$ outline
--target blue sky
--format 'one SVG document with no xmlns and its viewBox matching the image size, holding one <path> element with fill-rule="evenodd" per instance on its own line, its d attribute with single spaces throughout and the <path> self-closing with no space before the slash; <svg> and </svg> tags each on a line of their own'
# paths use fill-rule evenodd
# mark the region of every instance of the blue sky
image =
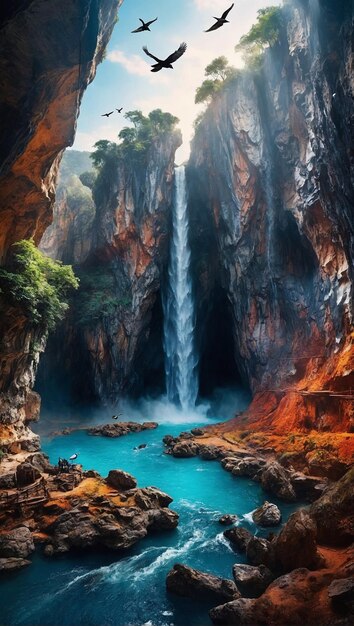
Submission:
<svg viewBox="0 0 354 626">
<path fill-rule="evenodd" d="M 185 144 L 178 150 L 177 161 L 181 162 L 189 155 L 189 144 L 193 131 L 193 121 L 203 107 L 194 105 L 195 90 L 204 79 L 204 68 L 216 56 L 225 55 L 233 65 L 242 66 L 241 56 L 234 53 L 234 46 L 255 21 L 258 9 L 273 4 L 279 4 L 280 0 L 237 0 L 229 16 L 230 23 L 211 33 L 202 32 L 214 23 L 213 16 L 220 16 L 231 4 L 231 0 L 125 0 L 119 11 L 119 20 L 114 30 L 107 52 L 106 58 L 98 68 L 96 79 L 88 88 L 83 98 L 74 149 L 91 150 L 96 140 L 103 139 L 116 140 L 119 132 L 127 123 L 123 116 L 124 112 L 134 109 L 140 109 L 146 114 L 155 107 L 170 112 L 179 118 Z M 141 49 L 146 44 L 151 52 L 163 59 L 177 48 L 183 40 L 188 44 L 187 52 L 175 64 L 173 70 L 164 70 L 155 74 L 150 72 L 150 60 Z M 131 34 L 132 30 L 140 25 L 139 18 L 149 20 L 155 17 L 159 19 L 151 27 L 151 32 Z M 122 116 L 115 112 L 109 119 L 101 117 L 102 113 L 124 106 Z"/>
</svg>

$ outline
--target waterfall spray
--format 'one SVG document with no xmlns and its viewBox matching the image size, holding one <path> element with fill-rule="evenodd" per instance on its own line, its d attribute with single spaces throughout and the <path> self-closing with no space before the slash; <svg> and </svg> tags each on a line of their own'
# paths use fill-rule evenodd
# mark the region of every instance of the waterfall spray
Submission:
<svg viewBox="0 0 354 626">
<path fill-rule="evenodd" d="M 164 345 L 167 394 L 170 401 L 180 405 L 184 411 L 194 407 L 198 392 L 198 384 L 196 368 L 197 364 L 197 358 L 194 341 L 195 314 L 190 271 L 190 251 L 188 241 L 188 222 L 185 171 L 184 165 L 175 169 L 175 188 L 173 208 L 173 231 L 171 243 L 167 290 L 164 299 Z"/>
</svg>

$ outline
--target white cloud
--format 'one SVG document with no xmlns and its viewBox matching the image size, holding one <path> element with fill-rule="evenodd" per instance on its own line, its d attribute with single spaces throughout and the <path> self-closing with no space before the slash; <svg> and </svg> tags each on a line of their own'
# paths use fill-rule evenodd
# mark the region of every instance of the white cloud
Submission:
<svg viewBox="0 0 354 626">
<path fill-rule="evenodd" d="M 226 9 L 230 6 L 230 3 L 228 4 L 227 0 L 194 0 L 196 7 L 201 10 L 211 10 L 214 12 L 220 9 L 222 13 Z"/>
<path fill-rule="evenodd" d="M 123 67 L 128 73 L 141 76 L 146 76 L 150 70 L 148 63 L 143 60 L 140 56 L 134 54 L 130 55 L 125 54 L 122 50 L 113 50 L 107 54 L 107 59 L 113 63 L 117 63 L 123 66 Z"/>
</svg>

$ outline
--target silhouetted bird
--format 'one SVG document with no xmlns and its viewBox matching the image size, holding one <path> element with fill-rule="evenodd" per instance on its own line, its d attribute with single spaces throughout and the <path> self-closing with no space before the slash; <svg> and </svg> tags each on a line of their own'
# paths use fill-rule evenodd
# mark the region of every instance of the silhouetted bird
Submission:
<svg viewBox="0 0 354 626">
<path fill-rule="evenodd" d="M 70 462 L 71 461 L 72 461 L 76 459 L 77 459 L 77 458 L 79 454 L 80 453 L 76 453 L 72 455 L 69 457 Z"/>
<path fill-rule="evenodd" d="M 220 18 L 214 16 L 214 19 L 218 20 L 217 21 L 217 22 L 207 30 L 203 32 L 209 32 L 217 29 L 224 25 L 224 24 L 229 22 L 230 21 L 226 19 L 229 13 L 235 4 L 233 3 L 230 8 L 225 11 Z"/>
<path fill-rule="evenodd" d="M 115 112 L 113 111 L 111 111 L 111 112 L 100 115 L 102 116 L 106 116 L 107 118 Z"/>
<path fill-rule="evenodd" d="M 121 413 L 117 414 L 112 416 L 112 419 L 116 420 L 123 414 Z"/>
<path fill-rule="evenodd" d="M 123 108 L 122 106 L 119 110 L 117 107 L 116 111 L 119 113 L 121 113 L 123 109 Z"/>
<path fill-rule="evenodd" d="M 152 65 L 151 72 L 159 72 L 162 68 L 166 68 L 173 69 L 172 63 L 179 59 L 185 52 L 187 48 L 187 44 L 183 42 L 180 45 L 178 49 L 170 55 L 164 60 L 158 58 L 149 52 L 146 46 L 143 47 L 143 51 L 150 57 L 154 59 L 156 63 Z"/>
<path fill-rule="evenodd" d="M 139 20 L 142 24 L 143 25 L 139 27 L 135 30 L 131 31 L 133 33 L 137 33 L 145 31 L 150 31 L 150 30 L 149 26 L 153 23 L 157 21 L 158 17 L 153 20 L 149 21 L 145 23 L 140 17 Z"/>
</svg>

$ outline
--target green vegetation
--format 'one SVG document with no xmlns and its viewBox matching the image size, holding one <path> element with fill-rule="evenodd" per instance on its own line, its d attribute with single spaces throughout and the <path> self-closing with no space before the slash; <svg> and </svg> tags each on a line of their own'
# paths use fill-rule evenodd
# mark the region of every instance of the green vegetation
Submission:
<svg viewBox="0 0 354 626">
<path fill-rule="evenodd" d="M 121 140 L 119 144 L 105 140 L 101 140 L 96 143 L 94 147 L 95 149 L 91 156 L 92 161 L 95 167 L 99 170 L 114 164 L 115 166 L 119 159 L 127 159 L 137 164 L 145 162 L 148 152 L 154 140 L 173 130 L 179 121 L 178 118 L 160 109 L 157 109 L 150 112 L 148 116 L 144 116 L 141 111 L 136 110 L 130 111 L 125 114 L 125 118 L 131 122 L 132 126 L 123 128 L 117 137 Z"/>
<path fill-rule="evenodd" d="M 112 315 L 119 307 L 123 308 L 131 305 L 131 296 L 128 290 L 124 291 L 117 295 L 118 289 L 114 276 L 108 268 L 94 267 L 96 268 L 87 268 L 79 273 L 80 281 L 80 290 L 75 297 L 76 322 L 81 325 L 89 325 Z"/>
<path fill-rule="evenodd" d="M 91 190 L 81 182 L 80 178 L 75 175 L 69 179 L 65 188 L 68 206 L 70 207 L 71 212 L 77 216 L 82 215 L 88 223 L 91 223 L 95 216 L 95 207 Z"/>
<path fill-rule="evenodd" d="M 257 23 L 253 24 L 248 33 L 241 37 L 239 44 L 235 48 L 235 52 L 242 51 L 245 64 L 252 69 L 258 69 L 261 65 L 263 61 L 263 54 L 266 48 L 272 47 L 279 42 L 281 31 L 283 18 L 282 9 L 277 6 L 271 6 L 258 11 Z"/>
<path fill-rule="evenodd" d="M 223 56 L 221 56 L 214 59 L 205 69 L 206 80 L 204 80 L 201 86 L 196 89 L 195 102 L 197 104 L 210 101 L 228 84 L 239 75 L 239 71 L 229 65 L 227 58 Z"/>
<path fill-rule="evenodd" d="M 78 281 L 73 272 L 71 266 L 66 266 L 43 255 L 36 247 L 33 240 L 23 240 L 13 245 L 14 253 L 9 268 L 0 268 L 0 294 L 14 304 L 21 306 L 28 317 L 34 324 L 43 326 L 45 331 L 54 328 L 57 322 L 62 319 L 68 307 L 67 296 L 71 289 L 77 289 Z"/>
<path fill-rule="evenodd" d="M 60 175 L 60 184 L 64 184 L 67 180 L 74 175 L 78 176 L 87 171 L 92 170 L 92 164 L 90 158 L 90 153 L 88 152 L 73 150 L 70 149 L 65 151 L 61 162 L 59 171 Z"/>
<path fill-rule="evenodd" d="M 94 186 L 97 176 L 96 171 L 92 170 L 90 171 L 86 171 L 79 175 L 79 178 L 82 184 L 83 185 L 88 188 L 92 190 Z"/>
</svg>

